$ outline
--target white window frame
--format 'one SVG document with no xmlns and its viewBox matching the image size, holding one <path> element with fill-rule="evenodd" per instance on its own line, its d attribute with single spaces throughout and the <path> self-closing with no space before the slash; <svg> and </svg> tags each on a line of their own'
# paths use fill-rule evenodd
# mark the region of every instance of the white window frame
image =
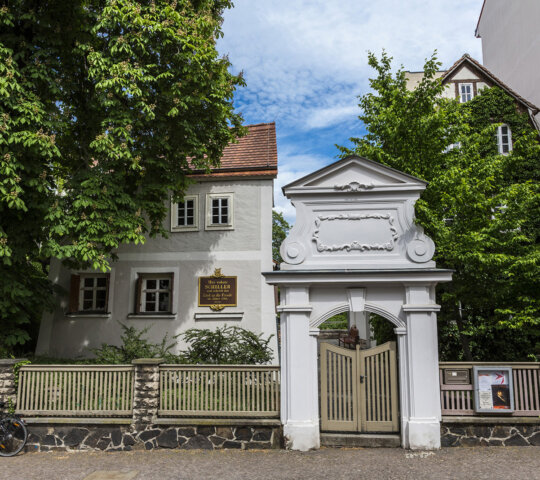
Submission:
<svg viewBox="0 0 540 480">
<path fill-rule="evenodd" d="M 194 209 L 193 217 L 194 223 L 193 225 L 178 225 L 178 210 L 179 204 L 171 201 L 171 232 L 199 231 L 199 195 L 185 195 L 184 198 L 184 204 L 188 201 L 193 201 Z"/>
<path fill-rule="evenodd" d="M 140 282 L 140 314 L 168 315 L 172 313 L 173 303 L 174 274 L 171 272 L 169 273 L 155 273 L 150 274 L 146 273 L 141 274 Z M 167 310 L 159 310 L 159 301 L 161 293 L 168 293 L 169 298 Z M 155 304 L 153 310 L 147 309 L 146 292 L 152 292 L 156 294 L 155 300 L 152 302 Z M 159 284 L 160 280 L 169 280 L 169 289 L 160 289 Z M 156 281 L 156 288 L 148 289 L 147 284 L 148 280 Z"/>
<path fill-rule="evenodd" d="M 474 92 L 473 83 L 458 83 L 458 91 L 459 95 L 460 103 L 465 103 L 468 101 L 472 100 L 474 97 Z M 470 93 L 470 98 L 466 98 L 464 101 L 463 97 L 464 95 L 468 96 L 469 94 L 469 93 L 463 93 L 462 91 L 462 87 L 466 87 L 466 86 L 470 87 Z"/>
<path fill-rule="evenodd" d="M 502 124 L 497 127 L 496 136 L 498 153 L 502 155 L 507 155 L 513 150 L 512 133 L 510 128 L 508 124 Z M 503 151 L 503 127 L 507 127 L 508 145 L 508 151 L 506 152 Z"/>
<path fill-rule="evenodd" d="M 234 197 L 233 193 L 208 193 L 206 196 L 206 217 L 205 230 L 232 230 L 234 227 Z M 221 199 L 225 198 L 228 199 L 228 223 L 213 223 L 213 200 L 222 198 Z"/>
<path fill-rule="evenodd" d="M 107 313 L 108 308 L 110 279 L 106 274 L 90 273 L 79 274 L 80 278 L 79 283 L 79 312 L 92 313 Z M 105 291 L 105 304 L 102 309 L 98 309 L 96 305 L 97 301 L 97 291 Z M 84 295 L 85 291 L 93 291 L 92 300 L 92 304 L 91 308 L 84 308 Z M 105 286 L 101 287 L 97 286 L 97 278 L 105 278 Z M 85 287 L 85 280 L 90 278 L 94 279 L 92 287 Z"/>
</svg>

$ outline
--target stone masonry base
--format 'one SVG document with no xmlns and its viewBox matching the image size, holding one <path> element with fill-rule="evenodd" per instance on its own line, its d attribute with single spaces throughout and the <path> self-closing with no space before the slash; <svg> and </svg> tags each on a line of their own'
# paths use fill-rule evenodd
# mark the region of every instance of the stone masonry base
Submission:
<svg viewBox="0 0 540 480">
<path fill-rule="evenodd" d="M 148 450 L 158 448 L 177 449 L 260 449 L 281 448 L 283 443 L 282 428 L 275 426 L 179 426 L 149 425 L 138 432 L 128 425 L 123 426 L 113 425 L 64 425 L 28 425 L 29 434 L 27 443 L 26 451 L 61 451 L 80 450 L 125 451 L 140 449 Z"/>
<path fill-rule="evenodd" d="M 495 420 L 493 423 L 479 424 L 445 423 L 441 425 L 441 446 L 445 447 L 464 446 L 462 447 L 481 446 L 540 446 L 540 424 L 499 424 Z"/>
</svg>

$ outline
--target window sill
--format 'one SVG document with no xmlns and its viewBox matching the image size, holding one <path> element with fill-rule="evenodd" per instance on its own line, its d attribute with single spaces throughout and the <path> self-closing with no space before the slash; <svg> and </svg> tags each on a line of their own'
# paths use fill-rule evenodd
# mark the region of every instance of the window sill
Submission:
<svg viewBox="0 0 540 480">
<path fill-rule="evenodd" d="M 208 313 L 195 313 L 194 317 L 196 321 L 205 320 L 220 320 L 224 319 L 231 320 L 237 320 L 241 321 L 245 312 L 210 312 Z"/>
<path fill-rule="evenodd" d="M 207 225 L 205 226 L 205 230 L 209 231 L 218 230 L 234 230 L 234 226 L 232 225 L 228 225 L 222 224 L 224 225 Z"/>
<path fill-rule="evenodd" d="M 171 230 L 172 233 L 187 232 L 195 232 L 200 230 L 198 226 L 193 227 L 191 226 L 189 227 L 172 227 Z"/>
<path fill-rule="evenodd" d="M 110 313 L 112 312 L 104 313 L 93 313 L 78 312 L 74 313 L 66 313 L 65 316 L 69 318 L 110 318 L 112 314 Z"/>
<path fill-rule="evenodd" d="M 167 313 L 162 314 L 148 313 L 150 314 L 143 313 L 139 313 L 141 314 L 128 314 L 127 317 L 129 319 L 164 319 L 162 320 L 176 319 L 177 315 L 176 313 L 171 314 Z"/>
</svg>

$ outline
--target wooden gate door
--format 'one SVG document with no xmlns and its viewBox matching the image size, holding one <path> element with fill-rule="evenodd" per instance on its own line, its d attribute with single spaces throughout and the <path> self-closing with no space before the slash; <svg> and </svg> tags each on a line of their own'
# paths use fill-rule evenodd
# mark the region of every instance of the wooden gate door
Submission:
<svg viewBox="0 0 540 480">
<path fill-rule="evenodd" d="M 389 342 L 367 350 L 352 350 L 325 343 L 320 345 L 321 387 L 321 427 L 322 431 L 367 432 L 398 432 L 398 396 L 395 342 Z"/>
</svg>

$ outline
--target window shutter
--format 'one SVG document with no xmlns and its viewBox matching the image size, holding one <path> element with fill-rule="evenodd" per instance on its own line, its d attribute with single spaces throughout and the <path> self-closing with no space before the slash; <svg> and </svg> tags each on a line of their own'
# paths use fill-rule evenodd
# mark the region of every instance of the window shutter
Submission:
<svg viewBox="0 0 540 480">
<path fill-rule="evenodd" d="M 79 311 L 79 305 L 80 283 L 80 275 L 72 274 L 70 281 L 69 304 L 69 313 L 74 313 Z"/>
<path fill-rule="evenodd" d="M 139 275 L 136 281 L 136 296 L 135 313 L 137 314 L 141 313 L 141 299 L 142 281 L 142 277 Z"/>
<path fill-rule="evenodd" d="M 170 313 L 174 313 L 172 310 L 173 303 L 174 287 L 174 273 L 170 273 L 170 284 L 169 303 L 169 311 Z"/>
<path fill-rule="evenodd" d="M 110 310 L 109 309 L 109 301 L 110 281 L 110 273 L 107 273 L 106 276 L 106 296 L 105 307 L 105 311 L 107 314 Z"/>
</svg>

